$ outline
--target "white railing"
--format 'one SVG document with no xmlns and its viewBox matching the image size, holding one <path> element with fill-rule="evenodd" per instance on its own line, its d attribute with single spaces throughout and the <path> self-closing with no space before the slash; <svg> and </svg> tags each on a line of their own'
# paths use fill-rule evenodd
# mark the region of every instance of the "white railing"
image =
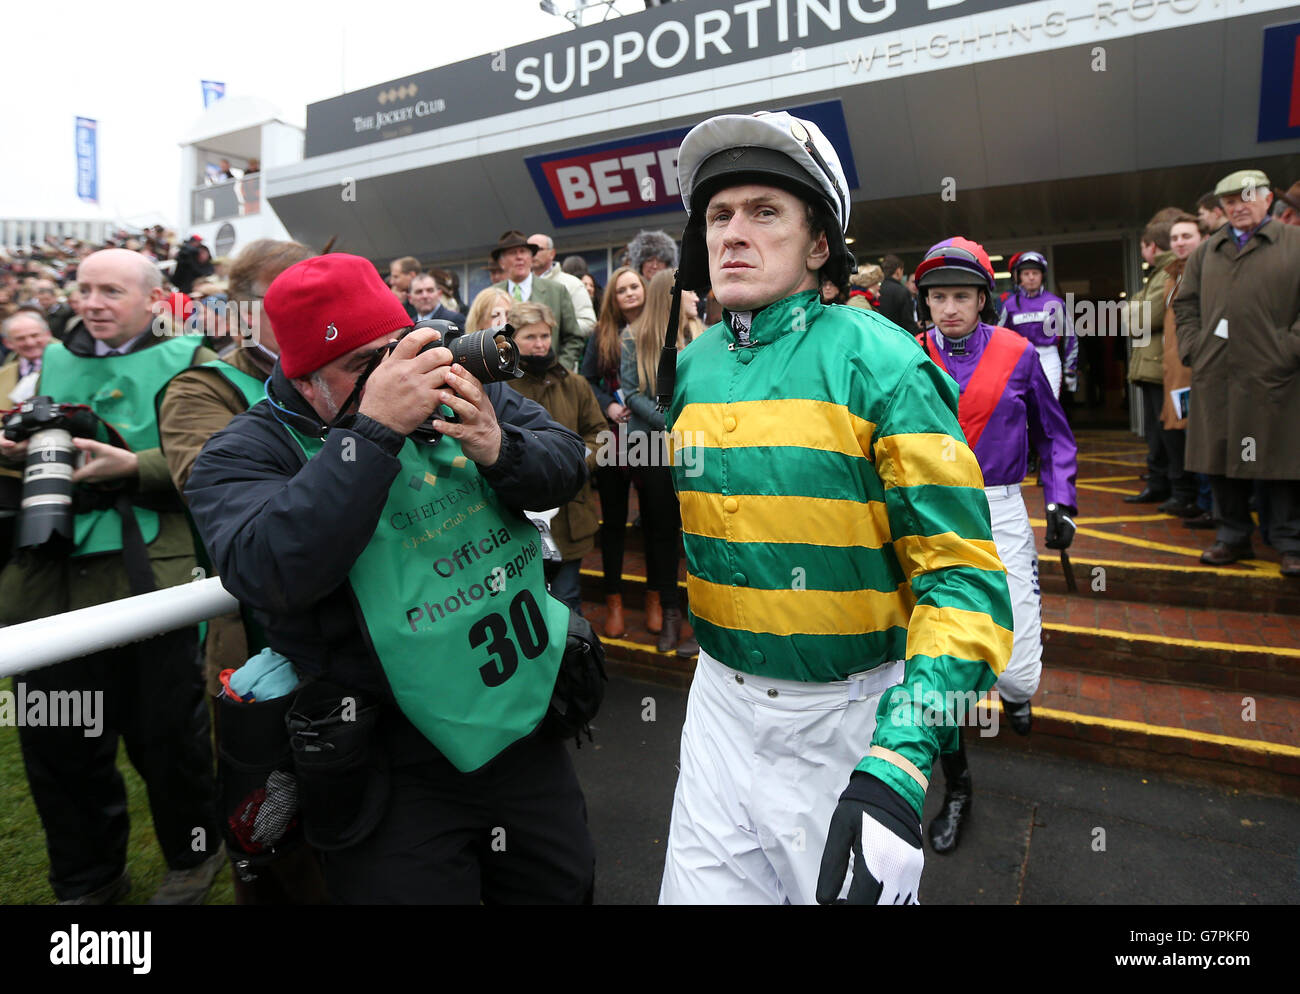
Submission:
<svg viewBox="0 0 1300 994">
<path fill-rule="evenodd" d="M 162 633 L 235 611 L 239 606 L 237 600 L 222 587 L 219 578 L 213 577 L 0 629 L 0 678 L 149 638 Z"/>
</svg>

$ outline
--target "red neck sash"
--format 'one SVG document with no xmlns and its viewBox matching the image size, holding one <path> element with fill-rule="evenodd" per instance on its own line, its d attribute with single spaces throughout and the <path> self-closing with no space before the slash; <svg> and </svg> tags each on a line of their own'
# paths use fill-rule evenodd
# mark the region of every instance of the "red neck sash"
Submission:
<svg viewBox="0 0 1300 994">
<path fill-rule="evenodd" d="M 969 446 L 974 448 L 1004 392 L 1008 381 L 1028 342 L 1015 332 L 1000 328 L 994 328 L 977 366 L 965 388 L 960 391 L 958 416 Z M 935 344 L 932 336 L 927 332 L 920 336 L 932 360 L 945 371 L 949 372 L 940 351 Z"/>
</svg>

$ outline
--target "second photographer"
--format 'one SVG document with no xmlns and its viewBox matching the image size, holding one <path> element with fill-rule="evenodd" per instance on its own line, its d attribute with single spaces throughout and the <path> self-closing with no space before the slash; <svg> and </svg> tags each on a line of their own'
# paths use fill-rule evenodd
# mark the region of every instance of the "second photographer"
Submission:
<svg viewBox="0 0 1300 994">
<path fill-rule="evenodd" d="M 191 532 L 160 447 L 154 400 L 168 380 L 190 365 L 202 341 L 195 336 L 159 337 L 153 331 L 154 310 L 165 298 L 158 269 L 141 255 L 121 248 L 91 253 L 79 266 L 83 324 L 44 351 L 35 398 L 6 422 L 6 430 L 22 437 L 0 441 L 0 455 L 27 460 L 16 554 L 0 576 L 0 621 L 13 625 L 191 581 L 196 562 Z M 78 904 L 116 903 L 132 889 L 127 867 L 128 820 L 126 788 L 115 764 L 119 735 L 147 787 L 154 825 L 169 871 L 151 903 L 201 904 L 223 859 L 214 809 L 208 720 L 197 656 L 198 629 L 192 624 L 155 637 L 28 672 L 17 678 L 29 691 L 102 693 L 110 734 L 92 737 L 75 727 L 19 727 L 24 764 L 46 835 L 52 887 L 58 900 Z M 87 461 L 72 470 L 79 453 Z"/>
<path fill-rule="evenodd" d="M 368 261 L 335 253 L 299 262 L 274 279 L 263 300 L 281 349 L 265 400 L 240 415 L 203 448 L 185 489 L 196 523 L 227 589 L 255 610 L 273 648 L 288 658 L 305 681 L 289 717 L 307 838 L 321 852 L 331 898 L 343 903 L 577 903 L 590 899 L 595 865 L 584 800 L 563 740 L 543 728 L 568 638 L 569 608 L 547 595 L 537 531 L 519 512 L 552 508 L 572 498 L 587 480 L 583 441 L 502 383 L 480 383 L 439 346 L 437 330 L 419 329 L 402 338 L 411 320 Z M 436 421 L 436 435 L 416 431 L 439 409 L 455 418 Z"/>
</svg>

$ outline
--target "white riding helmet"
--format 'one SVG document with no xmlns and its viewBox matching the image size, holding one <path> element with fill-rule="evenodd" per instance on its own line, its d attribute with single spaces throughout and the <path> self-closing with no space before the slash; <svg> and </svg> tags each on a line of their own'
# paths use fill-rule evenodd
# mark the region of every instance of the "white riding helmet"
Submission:
<svg viewBox="0 0 1300 994">
<path fill-rule="evenodd" d="M 831 254 L 824 268 L 824 275 L 841 286 L 855 267 L 844 238 L 850 211 L 849 186 L 835 149 L 814 122 L 798 119 L 784 111 L 721 115 L 702 122 L 687 134 L 678 153 L 678 184 L 689 219 L 683 236 L 678 281 L 683 288 L 704 292 L 709 286 L 703 215 L 709 200 L 719 189 L 751 182 L 774 185 L 808 202 L 823 204 L 839 225 L 836 231 L 826 231 Z"/>
</svg>

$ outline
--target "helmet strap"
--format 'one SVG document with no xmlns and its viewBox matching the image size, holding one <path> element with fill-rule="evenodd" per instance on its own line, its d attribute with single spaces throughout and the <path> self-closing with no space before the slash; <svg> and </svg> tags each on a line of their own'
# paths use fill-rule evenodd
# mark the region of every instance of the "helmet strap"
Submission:
<svg viewBox="0 0 1300 994">
<path fill-rule="evenodd" d="M 671 401 L 675 386 L 677 349 L 676 345 L 679 327 L 682 287 L 680 281 L 679 271 L 674 271 L 674 278 L 669 315 L 664 342 L 657 370 L 656 409 L 660 412 L 666 411 Z"/>
</svg>

